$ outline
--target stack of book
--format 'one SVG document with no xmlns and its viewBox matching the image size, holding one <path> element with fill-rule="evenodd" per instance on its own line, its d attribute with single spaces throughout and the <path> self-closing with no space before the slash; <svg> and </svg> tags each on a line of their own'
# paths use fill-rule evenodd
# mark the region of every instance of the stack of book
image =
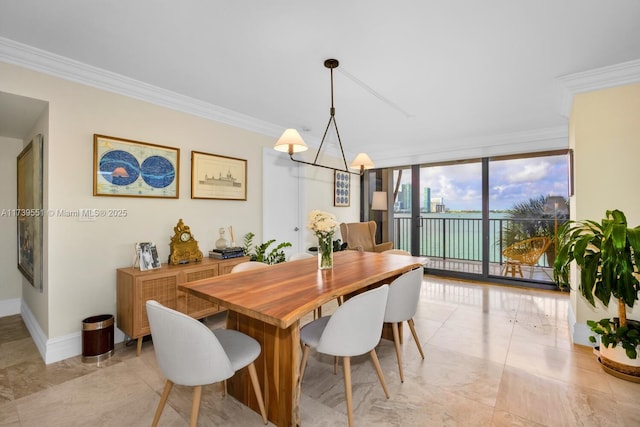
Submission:
<svg viewBox="0 0 640 427">
<path fill-rule="evenodd" d="M 209 257 L 219 259 L 226 259 L 244 256 L 244 249 L 241 247 L 230 247 L 223 249 L 214 249 L 209 251 Z"/>
</svg>

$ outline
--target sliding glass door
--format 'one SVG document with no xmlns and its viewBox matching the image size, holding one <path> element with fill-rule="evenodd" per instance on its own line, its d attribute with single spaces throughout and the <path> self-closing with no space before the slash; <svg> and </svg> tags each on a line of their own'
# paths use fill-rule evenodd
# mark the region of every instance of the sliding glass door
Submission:
<svg viewBox="0 0 640 427">
<path fill-rule="evenodd" d="M 565 151 L 514 157 L 498 157 L 443 164 L 421 165 L 392 169 L 392 178 L 389 186 L 393 192 L 393 204 L 389 218 L 394 246 L 430 259 L 429 271 L 459 277 L 481 277 L 494 281 L 500 281 L 551 284 L 557 228 L 568 218 L 567 202 L 569 194 L 569 154 Z"/>
</svg>

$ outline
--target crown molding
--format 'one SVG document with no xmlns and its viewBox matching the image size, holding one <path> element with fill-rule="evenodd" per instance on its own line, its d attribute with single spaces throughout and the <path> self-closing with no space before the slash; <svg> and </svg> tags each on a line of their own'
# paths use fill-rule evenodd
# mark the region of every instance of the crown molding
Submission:
<svg viewBox="0 0 640 427">
<path fill-rule="evenodd" d="M 209 103 L 133 79 L 65 57 L 5 38 L 0 37 L 0 61 L 20 66 L 67 80 L 126 96 L 178 111 L 219 122 L 272 137 L 277 137 L 283 132 L 283 127 L 279 126 Z"/>
<path fill-rule="evenodd" d="M 560 113 L 565 117 L 569 117 L 574 95 L 580 93 L 598 90 L 640 82 L 640 59 L 638 59 L 582 72 L 561 76 L 557 78 L 558 83 L 562 86 Z"/>
</svg>

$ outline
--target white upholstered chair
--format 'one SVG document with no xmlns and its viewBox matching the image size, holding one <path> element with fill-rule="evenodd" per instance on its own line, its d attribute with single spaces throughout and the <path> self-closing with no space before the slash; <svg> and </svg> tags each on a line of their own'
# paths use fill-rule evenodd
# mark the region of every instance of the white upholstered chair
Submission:
<svg viewBox="0 0 640 427">
<path fill-rule="evenodd" d="M 394 280 L 389 286 L 389 291 L 384 318 L 384 323 L 391 323 L 401 382 L 404 382 L 402 363 L 402 359 L 399 332 L 399 325 L 406 320 L 408 324 L 422 359 L 424 359 L 424 354 L 420 342 L 416 333 L 413 318 L 416 312 L 419 299 L 419 295 L 423 276 L 423 268 L 418 268 L 403 274 Z"/>
<path fill-rule="evenodd" d="M 400 255 L 411 256 L 411 253 L 407 251 L 400 249 L 391 249 L 381 252 L 384 254 L 389 254 Z"/>
<path fill-rule="evenodd" d="M 307 324 L 301 328 L 300 333 L 301 340 L 304 346 L 300 375 L 301 382 L 306 366 L 310 348 L 316 349 L 318 352 L 343 358 L 345 390 L 349 427 L 353 425 L 351 381 L 350 357 L 369 353 L 386 397 L 390 398 L 375 350 L 376 345 L 380 341 L 389 286 L 384 285 L 358 295 L 345 302 L 330 316 L 322 317 Z"/>
<path fill-rule="evenodd" d="M 212 330 L 197 320 L 184 314 L 166 307 L 153 300 L 147 300 L 146 306 L 156 358 L 159 366 L 167 380 L 151 426 L 157 425 L 173 385 L 176 384 L 194 387 L 190 426 L 195 427 L 197 422 L 203 385 L 224 381 L 232 376 L 237 371 L 247 366 L 264 424 L 267 424 L 267 416 L 254 362 L 261 352 L 260 344 L 254 339 L 238 331 L 224 329 Z"/>
<path fill-rule="evenodd" d="M 253 261 L 248 261 L 246 262 L 240 263 L 236 265 L 232 268 L 231 273 L 234 273 L 244 271 L 269 267 L 269 265 L 261 262 Z"/>
<path fill-rule="evenodd" d="M 369 222 L 345 223 L 341 223 L 340 228 L 342 240 L 347 243 L 347 249 L 369 252 L 380 252 L 394 248 L 393 247 L 393 242 L 385 242 L 377 244 L 375 239 L 377 227 L 376 221 L 367 221 Z"/>
<path fill-rule="evenodd" d="M 315 257 L 314 255 L 304 252 L 298 252 L 300 253 L 296 253 L 292 254 L 289 258 L 289 261 L 293 261 L 302 259 L 306 259 Z"/>
</svg>

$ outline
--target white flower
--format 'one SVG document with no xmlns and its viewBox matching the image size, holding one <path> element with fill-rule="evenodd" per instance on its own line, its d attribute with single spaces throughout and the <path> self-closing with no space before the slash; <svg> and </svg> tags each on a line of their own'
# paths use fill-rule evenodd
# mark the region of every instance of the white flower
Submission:
<svg viewBox="0 0 640 427">
<path fill-rule="evenodd" d="M 322 235 L 333 234 L 338 224 L 334 215 L 329 213 L 318 210 L 314 210 L 309 213 L 308 222 L 308 228 L 312 230 L 318 236 Z"/>
</svg>

